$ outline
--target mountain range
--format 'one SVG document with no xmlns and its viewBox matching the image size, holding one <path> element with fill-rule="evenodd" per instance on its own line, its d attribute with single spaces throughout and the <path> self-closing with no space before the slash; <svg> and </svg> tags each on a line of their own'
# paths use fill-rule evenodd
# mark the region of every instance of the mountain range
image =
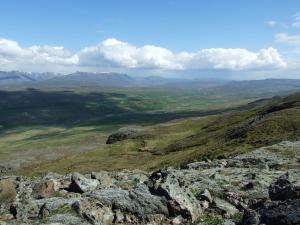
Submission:
<svg viewBox="0 0 300 225">
<path fill-rule="evenodd" d="M 108 87 L 125 87 L 123 88 L 133 87 L 137 88 L 142 87 L 153 87 L 179 89 L 209 89 L 215 93 L 220 91 L 220 94 L 233 92 L 235 95 L 237 91 L 244 92 L 248 94 L 255 90 L 256 93 L 261 92 L 285 91 L 298 90 L 300 89 L 300 79 L 276 79 L 254 80 L 236 81 L 220 79 L 199 79 L 169 78 L 157 76 L 139 77 L 126 75 L 128 74 L 109 72 L 98 73 L 86 72 L 77 72 L 66 75 L 48 72 L 43 73 L 12 71 L 0 71 L 0 89 L 8 90 L 12 88 L 35 88 L 72 87 L 91 87 L 95 86 Z"/>
</svg>

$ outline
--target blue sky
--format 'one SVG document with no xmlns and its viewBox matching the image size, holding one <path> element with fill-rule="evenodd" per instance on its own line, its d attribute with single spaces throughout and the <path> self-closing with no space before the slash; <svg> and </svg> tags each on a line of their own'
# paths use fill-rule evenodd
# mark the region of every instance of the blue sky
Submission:
<svg viewBox="0 0 300 225">
<path fill-rule="evenodd" d="M 27 46 L 36 44 L 61 45 L 69 49 L 76 50 L 89 45 L 97 44 L 104 39 L 113 37 L 137 45 L 152 44 L 165 47 L 175 51 L 187 50 L 192 51 L 202 48 L 223 47 L 258 49 L 273 44 L 273 36 L 277 29 L 267 29 L 263 21 L 278 20 L 288 24 L 291 20 L 291 16 L 300 10 L 300 1 L 278 0 L 253 0 L 249 1 L 231 0 L 222 1 L 218 0 L 201 1 L 197 0 L 192 1 L 174 0 L 150 0 L 107 1 L 53 0 L 1 0 L 0 15 L 0 36 L 16 40 L 23 45 Z"/>
<path fill-rule="evenodd" d="M 140 62 L 135 57 L 149 55 L 149 51 L 144 49 L 133 53 L 132 62 L 120 62 L 125 57 L 107 54 L 107 49 L 96 49 L 82 60 L 80 52 L 85 48 L 102 45 L 107 39 L 118 40 L 113 44 L 127 43 L 137 48 L 147 45 L 151 45 L 166 49 L 174 54 L 185 52 L 193 54 L 203 49 L 245 49 L 249 52 L 259 54 L 260 50 L 271 47 L 277 50 L 283 61 L 290 60 L 294 63 L 298 57 L 298 50 L 300 44 L 291 44 L 291 40 L 299 38 L 300 26 L 295 26 L 297 19 L 296 15 L 300 10 L 300 0 L 253 0 L 249 1 L 231 0 L 222 1 L 218 0 L 180 0 L 154 0 L 150 1 L 138 0 L 85 1 L 81 0 L 0 0 L 0 38 L 11 41 L 17 42 L 18 46 L 25 50 L 32 46 L 61 46 L 71 54 L 78 54 L 78 60 L 75 56 L 70 60 L 78 63 L 70 69 L 61 65 L 61 59 L 58 60 L 57 70 L 67 70 L 82 69 L 99 71 L 106 70 L 138 70 L 156 71 L 169 73 L 169 68 L 177 70 L 194 70 L 208 69 L 225 70 L 232 69 L 232 66 L 226 66 L 209 57 L 211 53 L 202 53 L 186 65 L 186 59 L 176 55 L 172 62 L 168 61 L 171 56 L 163 56 L 161 61 L 157 62 L 153 59 Z M 244 67 L 256 71 L 254 64 L 269 70 L 270 63 L 254 62 Z M 29 62 L 24 62 L 15 69 L 31 70 L 35 69 Z M 4 62 L 13 60 L 4 58 L 2 64 L 0 59 L 0 69 L 14 69 Z M 210 65 L 199 68 L 193 67 L 195 63 Z M 239 53 L 230 51 L 230 60 L 236 60 L 231 57 Z M 158 54 L 159 59 L 161 52 L 151 50 L 151 54 Z M 2 57 L 8 54 L 6 46 L 2 53 Z M 235 65 L 234 69 L 240 71 L 243 66 Z M 49 49 L 35 50 L 49 53 Z M 117 52 L 121 48 L 114 48 L 113 53 Z M 129 51 L 122 48 L 123 55 Z M 3 46 L 13 45 L 6 42 Z M 103 60 L 110 66 L 104 66 Z M 94 62 L 102 60 L 98 65 Z M 276 58 L 275 52 L 270 53 Z M 1 43 L 0 45 L 0 58 L 1 56 Z M 221 55 L 220 51 L 214 53 Z M 43 68 L 53 68 L 53 66 Z M 38 65 L 36 70 L 40 70 Z"/>
</svg>

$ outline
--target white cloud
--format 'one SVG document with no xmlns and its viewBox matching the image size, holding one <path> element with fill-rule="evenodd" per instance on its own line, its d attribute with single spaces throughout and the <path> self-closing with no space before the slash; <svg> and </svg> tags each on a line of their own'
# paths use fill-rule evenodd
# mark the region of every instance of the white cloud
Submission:
<svg viewBox="0 0 300 225">
<path fill-rule="evenodd" d="M 185 52 L 175 53 L 165 48 L 151 45 L 147 45 L 139 47 L 116 39 L 108 39 L 99 44 L 100 45 L 85 48 L 76 53 L 71 53 L 62 47 L 42 46 L 21 47 L 17 42 L 5 39 L 0 39 L 0 70 L 8 70 L 13 69 L 38 71 L 39 70 L 61 72 L 61 70 L 84 70 L 88 69 L 98 71 L 110 69 L 112 70 L 119 69 L 117 71 L 130 69 L 132 70 L 136 69 L 164 71 L 207 70 L 226 70 L 233 71 L 273 69 L 286 67 L 286 64 L 277 50 L 273 48 L 262 49 L 257 52 L 252 52 L 246 49 L 235 49 L 215 48 L 205 49 L 195 52 Z"/>
<path fill-rule="evenodd" d="M 194 53 L 182 52 L 177 54 L 167 49 L 150 45 L 146 45 L 141 47 L 137 47 L 124 42 L 119 41 L 115 39 L 108 39 L 97 46 L 96 46 L 83 49 L 79 54 L 80 65 L 85 66 L 96 66 L 100 67 L 107 66 L 111 66 L 133 68 L 145 68 L 152 69 L 175 70 L 200 69 L 219 69 L 238 70 L 251 69 L 284 67 L 286 64 L 276 49 L 272 48 L 262 49 L 257 53 L 249 51 L 245 49 L 228 49 L 220 48 L 204 49 Z"/>
<path fill-rule="evenodd" d="M 30 68 L 35 69 L 35 67 L 44 68 L 48 68 L 77 65 L 79 60 L 77 55 L 72 54 L 66 50 L 62 47 L 40 46 L 32 46 L 27 48 L 23 48 L 16 42 L 11 40 L 5 39 L 0 39 L 0 69 L 17 69 Z"/>
<path fill-rule="evenodd" d="M 270 27 L 275 27 L 277 24 L 277 22 L 272 20 L 268 21 L 264 21 L 266 22 L 264 23 Z"/>
<path fill-rule="evenodd" d="M 245 49 L 233 49 L 215 48 L 210 49 L 204 49 L 196 53 L 185 53 L 179 57 L 187 69 L 191 68 L 198 69 L 216 69 L 239 70 L 246 70 L 272 68 L 276 68 L 285 67 L 287 63 L 285 63 L 276 49 L 272 48 L 262 49 L 257 53 L 249 51 Z"/>
<path fill-rule="evenodd" d="M 163 69 L 182 69 L 181 65 L 175 62 L 175 56 L 172 52 L 167 49 L 155 46 L 149 45 L 144 46 L 140 48 L 129 44 L 128 43 L 119 41 L 115 39 L 107 39 L 98 46 L 90 47 L 84 49 L 79 53 L 80 61 L 80 65 L 95 66 L 103 66 L 107 65 L 120 67 L 135 68 Z"/>
<path fill-rule="evenodd" d="M 293 21 L 292 26 L 296 27 L 300 27 L 300 12 L 296 13 L 293 17 Z"/>
<path fill-rule="evenodd" d="M 275 39 L 277 42 L 291 45 L 300 46 L 300 35 L 290 35 L 286 33 L 279 33 L 275 35 Z"/>
</svg>

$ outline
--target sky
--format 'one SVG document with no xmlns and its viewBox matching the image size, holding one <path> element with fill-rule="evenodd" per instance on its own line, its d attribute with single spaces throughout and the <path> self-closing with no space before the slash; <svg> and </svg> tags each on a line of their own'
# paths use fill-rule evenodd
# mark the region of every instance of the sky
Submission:
<svg viewBox="0 0 300 225">
<path fill-rule="evenodd" d="M 0 0 L 0 70 L 18 70 L 22 71 L 68 73 L 76 71 L 105 72 L 122 72 L 138 76 L 155 75 L 181 77 L 215 77 L 239 79 L 289 78 L 300 78 L 300 0 L 253 0 L 249 1 L 231 0 L 222 1 L 218 0 L 111 0 L 104 1 L 98 0 Z"/>
</svg>

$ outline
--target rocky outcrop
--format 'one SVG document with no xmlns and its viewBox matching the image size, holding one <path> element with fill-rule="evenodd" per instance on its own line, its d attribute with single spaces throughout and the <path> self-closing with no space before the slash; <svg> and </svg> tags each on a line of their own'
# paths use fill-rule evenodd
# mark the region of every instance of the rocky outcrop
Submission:
<svg viewBox="0 0 300 225">
<path fill-rule="evenodd" d="M 205 225 L 209 224 L 244 225 L 258 224 L 273 225 L 293 225 L 300 224 L 300 187 L 300 168 L 298 156 L 300 149 L 292 147 L 291 143 L 283 143 L 267 148 L 261 148 L 249 153 L 226 159 L 190 163 L 183 168 L 165 168 L 149 174 L 140 170 L 130 171 L 126 170 L 109 172 L 105 171 L 94 172 L 87 174 L 74 173 L 62 175 L 50 173 L 43 177 L 31 178 L 20 176 L 6 176 L 0 177 L 0 223 L 11 224 L 74 224 L 78 225 L 97 224 L 194 224 Z M 288 148 L 290 154 L 285 154 Z"/>
<path fill-rule="evenodd" d="M 71 179 L 71 183 L 69 187 L 69 191 L 77 193 L 81 193 L 81 194 L 85 192 L 95 190 L 98 185 L 100 184 L 98 180 L 94 179 L 87 178 L 82 175 L 78 173 L 73 173 Z"/>
<path fill-rule="evenodd" d="M 193 222 L 197 220 L 202 214 L 202 209 L 200 203 L 196 198 L 189 188 L 184 183 L 182 179 L 176 174 L 176 170 L 172 169 L 165 170 L 161 170 L 152 174 L 149 178 L 148 183 L 149 188 L 152 194 L 164 197 L 169 200 L 169 207 L 173 216 L 180 215 L 185 219 L 191 220 Z"/>
</svg>

